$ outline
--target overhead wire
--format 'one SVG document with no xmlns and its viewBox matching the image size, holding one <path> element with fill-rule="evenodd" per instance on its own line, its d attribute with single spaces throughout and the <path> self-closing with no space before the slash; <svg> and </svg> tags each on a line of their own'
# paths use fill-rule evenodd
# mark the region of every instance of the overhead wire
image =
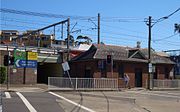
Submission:
<svg viewBox="0 0 180 112">
<path fill-rule="evenodd" d="M 1 18 L 0 20 L 7 22 L 7 21 L 10 22 L 15 22 L 28 24 L 37 25 L 48 25 L 46 24 L 39 23 L 33 22 L 28 22 L 16 20 L 10 19 L 5 19 Z"/>
<path fill-rule="evenodd" d="M 175 34 L 165 37 L 158 39 L 152 40 L 155 42 L 165 40 L 173 37 L 177 35 L 179 33 L 175 33 Z"/>
<path fill-rule="evenodd" d="M 145 41 L 146 37 L 136 35 L 132 35 L 123 33 L 119 33 L 110 31 L 103 31 L 100 33 L 112 34 L 113 35 L 126 36 L 140 39 L 144 39 Z"/>
<path fill-rule="evenodd" d="M 18 17 L 20 16 L 16 17 L 17 16 L 12 17 L 10 16 L 12 15 L 6 15 L 2 17 L 0 18 L 2 19 L 4 19 L 7 20 L 5 19 L 10 20 L 16 20 L 25 22 L 36 23 L 49 24 L 53 23 L 49 21 L 49 18 L 48 21 L 41 20 L 37 19 L 39 20 L 35 19 L 29 19 L 31 18 L 22 19 L 22 17 Z M 53 21 L 54 21 L 54 20 L 53 19 Z M 21 19 L 20 19 L 20 18 L 21 18 Z"/>
<path fill-rule="evenodd" d="M 8 24 L 4 23 L 3 25 L 1 22 L 1 26 L 9 27 L 8 26 L 14 27 L 27 28 L 31 28 L 29 29 L 33 28 L 31 29 L 36 29 L 38 28 L 27 26 L 22 25 L 24 26 L 21 25 L 16 25 Z"/>
<path fill-rule="evenodd" d="M 101 26 L 103 26 L 115 29 L 121 29 L 121 30 L 133 32 L 138 33 L 147 34 L 144 32 L 142 32 L 129 29 L 116 26 L 106 25 L 108 24 L 101 23 Z"/>
<path fill-rule="evenodd" d="M 82 20 L 87 20 L 89 18 L 94 18 L 96 17 L 92 17 L 88 16 L 90 17 L 86 16 L 70 16 L 57 14 L 47 13 L 34 12 L 30 11 L 26 11 L 13 9 L 4 8 L 0 8 L 0 12 L 6 13 L 10 13 L 23 15 L 27 15 L 30 16 L 28 15 L 33 16 L 43 17 L 54 18 L 64 18 L 62 19 L 67 18 Z"/>
<path fill-rule="evenodd" d="M 165 45 L 166 44 L 167 45 L 176 46 L 180 47 L 180 44 L 176 44 L 166 41 Z M 164 45 L 164 41 L 163 44 L 157 44 L 160 45 Z M 155 43 L 156 46 L 157 42 L 156 42 L 152 42 Z M 162 42 L 163 41 L 159 42 L 162 43 Z"/>
<path fill-rule="evenodd" d="M 1 8 L 0 12 L 4 13 L 8 13 L 24 15 L 33 16 L 43 17 L 58 18 L 65 18 L 70 17 L 73 21 L 73 19 L 76 20 L 84 20 L 81 22 L 88 22 L 89 18 L 91 18 L 91 20 L 96 21 L 97 21 L 97 17 L 83 16 L 71 16 L 55 14 L 47 13 L 43 13 L 27 11 L 23 11 L 11 9 Z M 115 17 L 102 17 L 101 20 L 103 22 L 126 22 L 124 23 L 129 22 L 144 22 L 142 18 L 131 18 Z M 103 31 L 100 33 L 105 34 L 109 34 L 111 35 L 107 36 L 108 38 L 112 37 L 114 38 L 113 39 L 118 37 L 114 37 L 112 35 L 124 36 L 136 38 L 146 40 L 146 37 L 136 35 L 132 35 L 123 33 L 107 31 Z M 78 24 L 79 27 L 78 28 L 79 29 L 89 32 L 89 31 L 93 32 L 91 31 L 95 30 L 95 28 L 87 26 L 81 25 Z M 180 10 L 180 8 L 178 9 L 172 13 L 167 16 L 166 16 L 161 19 L 164 19 L 168 18 Z M 152 41 L 158 42 L 156 41 L 160 41 L 173 37 L 173 34 L 172 36 L 161 38 L 163 39 L 158 39 Z M 122 27 L 123 30 L 138 33 L 144 33 L 142 32 L 132 30 L 124 29 Z M 17 21 L 19 20 L 13 20 L 11 21 L 25 23 L 30 24 L 32 23 Z M 102 26 L 104 26 L 114 28 L 108 25 L 102 24 Z M 133 40 L 131 39 L 125 39 L 128 40 Z M 160 22 L 160 18 L 158 22 Z M 83 28 L 83 29 L 81 28 L 82 26 Z M 41 24 L 40 22 L 39 25 Z M 34 24 L 33 22 L 32 24 Z M 91 24 L 90 22 L 89 24 Z M 87 25 L 86 23 L 85 25 Z M 19 27 L 21 27 L 20 25 Z M 77 27 L 75 28 L 77 29 Z M 133 41 L 135 41 L 134 39 Z M 112 38 L 111 39 L 112 41 Z"/>
</svg>

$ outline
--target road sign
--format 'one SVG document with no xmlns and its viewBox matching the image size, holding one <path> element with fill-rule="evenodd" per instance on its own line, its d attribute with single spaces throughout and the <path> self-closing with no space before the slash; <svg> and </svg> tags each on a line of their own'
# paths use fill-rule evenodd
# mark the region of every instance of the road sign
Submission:
<svg viewBox="0 0 180 112">
<path fill-rule="evenodd" d="M 17 68 L 25 68 L 23 67 L 30 68 L 36 68 L 37 66 L 37 53 L 35 52 L 28 52 L 16 50 L 14 51 L 15 65 Z M 26 55 L 27 57 L 27 63 L 26 60 Z"/>
<path fill-rule="evenodd" d="M 62 63 L 63 70 L 66 71 L 70 70 L 70 68 L 68 62 L 63 62 L 65 63 Z"/>
<path fill-rule="evenodd" d="M 37 60 L 37 54 L 38 56 L 37 52 L 28 52 L 28 60 Z"/>
<path fill-rule="evenodd" d="M 33 60 L 27 60 L 27 63 L 26 60 L 18 60 L 20 59 L 16 60 L 15 64 L 17 68 L 25 68 L 23 67 L 30 68 L 36 68 L 37 66 L 37 61 Z"/>
<path fill-rule="evenodd" d="M 15 50 L 14 53 L 15 60 L 19 59 L 26 60 L 26 52 L 22 51 Z"/>
<path fill-rule="evenodd" d="M 152 73 L 152 63 L 149 63 L 148 65 L 149 69 L 149 73 Z"/>
</svg>

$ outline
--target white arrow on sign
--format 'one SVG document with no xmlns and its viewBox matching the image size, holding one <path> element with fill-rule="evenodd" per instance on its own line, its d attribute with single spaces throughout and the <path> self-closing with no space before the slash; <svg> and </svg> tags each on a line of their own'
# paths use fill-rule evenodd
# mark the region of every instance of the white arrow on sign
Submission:
<svg viewBox="0 0 180 112">
<path fill-rule="evenodd" d="M 17 67 L 20 67 L 19 62 L 21 60 L 16 60 L 15 64 L 16 64 Z"/>
</svg>

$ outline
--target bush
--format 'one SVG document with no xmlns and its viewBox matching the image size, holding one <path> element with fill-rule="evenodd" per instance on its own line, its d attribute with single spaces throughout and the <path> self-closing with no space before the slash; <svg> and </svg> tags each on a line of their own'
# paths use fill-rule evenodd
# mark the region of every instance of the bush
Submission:
<svg viewBox="0 0 180 112">
<path fill-rule="evenodd" d="M 6 79 L 6 68 L 4 67 L 0 67 L 0 84 L 4 83 Z"/>
</svg>

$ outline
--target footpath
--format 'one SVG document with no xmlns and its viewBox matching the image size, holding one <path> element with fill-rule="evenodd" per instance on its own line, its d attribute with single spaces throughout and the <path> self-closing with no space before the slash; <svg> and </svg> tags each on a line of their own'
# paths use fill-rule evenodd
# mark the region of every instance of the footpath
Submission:
<svg viewBox="0 0 180 112">
<path fill-rule="evenodd" d="M 5 91 L 14 92 L 12 91 L 17 92 L 44 92 L 48 90 L 48 85 L 44 84 L 36 84 L 32 85 L 24 84 L 15 84 L 9 85 L 8 89 L 7 90 L 7 85 L 3 85 L 5 84 L 1 85 L 0 86 L 0 91 Z"/>
<path fill-rule="evenodd" d="M 32 84 L 34 85 L 30 84 L 13 84 L 9 85 L 8 89 L 7 90 L 7 85 L 3 84 L 4 85 L 0 84 L 0 92 L 5 91 L 14 92 L 12 91 L 17 92 L 42 92 L 49 91 L 48 89 L 48 85 L 44 84 Z M 133 88 L 129 89 L 125 88 L 119 88 L 118 92 L 119 91 L 146 91 L 149 89 L 143 88 Z M 149 91 L 172 91 L 176 90 L 174 91 L 180 90 L 180 88 L 154 88 Z M 69 91 L 67 90 L 58 90 L 61 91 Z M 75 91 L 73 90 L 68 90 L 71 91 Z"/>
</svg>

